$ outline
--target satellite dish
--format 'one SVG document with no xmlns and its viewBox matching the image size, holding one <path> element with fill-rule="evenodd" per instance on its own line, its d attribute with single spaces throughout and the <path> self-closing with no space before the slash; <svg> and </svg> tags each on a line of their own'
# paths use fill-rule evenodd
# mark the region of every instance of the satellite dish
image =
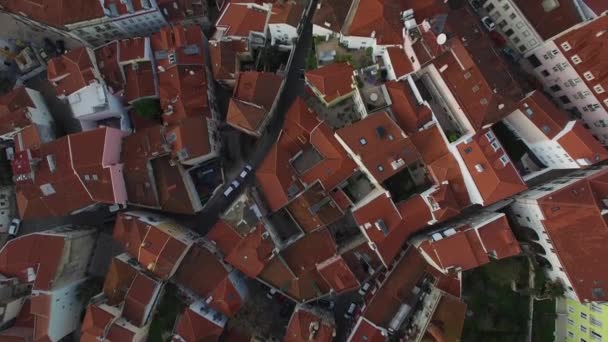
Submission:
<svg viewBox="0 0 608 342">
<path fill-rule="evenodd" d="M 378 99 L 378 95 L 375 93 L 371 93 L 370 95 L 370 99 L 372 102 L 376 102 Z"/>
<path fill-rule="evenodd" d="M 447 42 L 447 38 L 446 34 L 442 33 L 438 35 L 436 41 L 438 45 L 442 45 L 446 43 Z"/>
</svg>

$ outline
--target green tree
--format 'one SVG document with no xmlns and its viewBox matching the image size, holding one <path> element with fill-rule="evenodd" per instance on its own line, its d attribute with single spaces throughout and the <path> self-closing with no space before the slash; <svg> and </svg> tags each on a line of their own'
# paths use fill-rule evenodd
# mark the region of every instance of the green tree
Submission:
<svg viewBox="0 0 608 342">
<path fill-rule="evenodd" d="M 133 105 L 137 113 L 142 117 L 150 120 L 157 119 L 161 116 L 162 111 L 159 100 L 155 99 L 141 99 L 141 100 L 134 102 Z"/>
</svg>

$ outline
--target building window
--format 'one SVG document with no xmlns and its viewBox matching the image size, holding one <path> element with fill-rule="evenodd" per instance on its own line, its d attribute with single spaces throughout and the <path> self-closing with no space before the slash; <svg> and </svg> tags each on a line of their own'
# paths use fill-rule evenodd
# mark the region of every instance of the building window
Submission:
<svg viewBox="0 0 608 342">
<path fill-rule="evenodd" d="M 470 147 L 466 147 L 464 150 L 465 154 L 468 154 L 472 152 L 472 148 Z"/>
<path fill-rule="evenodd" d="M 526 30 L 522 32 L 523 36 L 526 37 L 530 36 L 530 32 L 527 30 Z"/>
<path fill-rule="evenodd" d="M 587 319 L 587 314 L 585 312 L 581 312 L 580 315 L 581 318 L 583 319 Z"/>
<path fill-rule="evenodd" d="M 511 29 L 509 29 L 505 31 L 504 34 L 508 37 L 509 37 L 514 34 L 514 31 Z"/>
<path fill-rule="evenodd" d="M 571 48 L 570 44 L 567 42 L 563 42 L 561 45 L 562 49 L 565 51 L 569 51 Z"/>
<path fill-rule="evenodd" d="M 548 125 L 544 125 L 543 124 L 542 129 L 544 133 L 549 133 L 551 130 L 549 126 Z"/>
<path fill-rule="evenodd" d="M 591 303 L 591 307 L 590 305 L 592 311 L 598 313 L 602 313 L 603 311 L 602 312 L 602 307 L 594 303 Z"/>
<path fill-rule="evenodd" d="M 360 140 L 360 144 L 362 145 L 366 145 L 367 143 L 366 139 L 365 138 L 361 138 Z"/>
<path fill-rule="evenodd" d="M 484 105 L 488 105 L 488 100 L 486 98 L 482 98 L 480 101 L 480 104 Z"/>
<path fill-rule="evenodd" d="M 545 69 L 546 70 L 542 70 L 541 73 L 542 76 L 546 77 L 550 76 L 550 75 L 549 71 Z"/>
<path fill-rule="evenodd" d="M 564 104 L 568 104 L 571 103 L 571 102 L 568 97 L 569 96 L 564 95 L 559 97 L 560 101 Z"/>
<path fill-rule="evenodd" d="M 517 17 L 515 13 L 511 13 L 509 17 L 509 18 L 513 20 L 514 19 Z"/>
<path fill-rule="evenodd" d="M 551 86 L 550 88 L 553 92 L 557 92 L 562 90 L 560 86 L 556 84 L 556 85 Z"/>
<path fill-rule="evenodd" d="M 572 60 L 574 64 L 580 64 L 582 61 L 578 55 L 574 55 L 571 57 L 571 61 Z"/>
<path fill-rule="evenodd" d="M 593 87 L 594 91 L 598 94 L 604 93 L 604 87 L 603 89 L 602 85 L 598 84 Z"/>
<path fill-rule="evenodd" d="M 507 22 L 504 20 L 503 20 L 499 22 L 498 25 L 500 29 L 503 29 L 506 25 L 507 27 Z"/>
<path fill-rule="evenodd" d="M 570 338 L 574 338 L 574 333 L 570 331 L 566 332 L 568 333 L 568 337 Z"/>
<path fill-rule="evenodd" d="M 589 71 L 588 71 L 583 74 L 583 75 L 585 79 L 589 81 L 594 79 L 594 75 Z"/>
<path fill-rule="evenodd" d="M 592 331 L 591 334 L 592 340 L 598 341 L 602 341 L 602 336 L 594 331 Z"/>
<path fill-rule="evenodd" d="M 491 3 L 485 7 L 485 9 L 488 13 L 495 9 L 495 6 Z"/>
<path fill-rule="evenodd" d="M 500 149 L 500 145 L 495 141 L 494 140 L 491 144 L 492 147 L 494 151 L 496 151 Z"/>
<path fill-rule="evenodd" d="M 507 4 L 503 5 L 502 7 L 504 11 L 508 11 L 510 8 L 511 7 Z"/>
<path fill-rule="evenodd" d="M 509 160 L 506 154 L 500 157 L 500 161 L 502 162 L 503 166 L 507 165 L 509 162 Z"/>
<path fill-rule="evenodd" d="M 586 333 L 587 331 L 587 327 L 583 325 L 580 326 L 580 330 L 582 333 Z"/>
<path fill-rule="evenodd" d="M 570 325 L 574 325 L 574 323 L 573 319 L 569 318 L 568 319 L 568 324 Z"/>
<path fill-rule="evenodd" d="M 525 52 L 526 48 L 526 47 L 525 45 L 521 45 L 517 48 L 521 51 L 519 52 Z"/>
<path fill-rule="evenodd" d="M 568 312 L 570 313 L 574 313 L 575 311 L 573 307 L 569 305 L 568 306 Z"/>
<path fill-rule="evenodd" d="M 591 325 L 599 327 L 602 327 L 602 322 L 599 320 L 593 317 L 591 317 L 590 320 Z"/>
<path fill-rule="evenodd" d="M 516 36 L 517 37 L 515 37 L 512 39 L 513 43 L 517 44 L 518 43 L 520 42 L 520 38 Z"/>
<path fill-rule="evenodd" d="M 479 91 L 480 87 L 477 85 L 473 86 L 472 89 L 473 93 L 475 93 Z"/>
<path fill-rule="evenodd" d="M 530 63 L 534 68 L 538 67 L 542 65 L 541 61 L 536 57 L 537 56 L 533 54 L 528 57 L 527 58 L 528 62 L 530 62 Z"/>
<path fill-rule="evenodd" d="M 378 165 L 377 167 L 378 171 L 383 172 L 384 170 L 383 166 L 382 165 Z"/>
</svg>

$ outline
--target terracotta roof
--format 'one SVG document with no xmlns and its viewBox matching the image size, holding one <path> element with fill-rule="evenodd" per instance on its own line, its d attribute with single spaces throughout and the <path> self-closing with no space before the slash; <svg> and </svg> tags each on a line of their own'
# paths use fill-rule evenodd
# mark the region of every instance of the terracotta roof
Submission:
<svg viewBox="0 0 608 342">
<path fill-rule="evenodd" d="M 175 281 L 189 289 L 198 295 L 204 298 L 210 295 L 213 290 L 220 285 L 221 282 L 228 277 L 228 272 L 222 263 L 218 259 L 218 257 L 210 252 L 207 248 L 196 244 L 191 247 L 186 256 L 181 263 L 175 276 Z M 198 271 L 205 268 L 205 277 L 200 277 Z"/>
<path fill-rule="evenodd" d="M 279 3 L 278 2 L 272 5 L 271 14 L 269 18 L 269 24 L 287 24 L 293 27 L 297 27 L 305 9 L 303 5 L 295 2 Z"/>
<path fill-rule="evenodd" d="M 598 163 L 607 159 L 608 159 L 608 153 L 603 145 L 593 137 L 590 131 L 585 128 L 583 122 L 577 121 L 569 132 L 558 139 L 558 141 L 562 147 L 574 160 L 583 159 L 588 161 L 592 164 Z"/>
<path fill-rule="evenodd" d="M 115 257 L 112 260 L 104 281 L 103 290 L 106 296 L 108 305 L 118 305 L 123 302 L 128 291 L 138 271 L 123 258 Z"/>
<path fill-rule="evenodd" d="M 521 253 L 521 249 L 512 232 L 506 216 L 503 215 L 496 219 L 483 225 L 478 230 L 479 237 L 485 249 L 488 253 L 493 253 L 495 258 L 499 259 L 513 256 Z"/>
<path fill-rule="evenodd" d="M 232 40 L 228 41 L 210 41 L 209 43 L 210 55 L 212 66 L 213 75 L 215 80 L 235 80 L 237 73 L 241 70 L 237 70 L 237 60 L 240 54 L 249 53 L 247 42 L 242 40 Z"/>
<path fill-rule="evenodd" d="M 608 226 L 605 215 L 602 215 L 603 208 L 602 199 L 608 195 L 608 174 L 605 170 L 595 175 L 581 180 L 546 195 L 538 200 L 538 204 L 544 217 L 543 224 L 559 261 L 577 296 L 579 301 L 605 301 L 608 297 L 608 275 L 604 272 L 597 272 L 604 268 L 602 261 L 606 255 L 606 245 L 608 241 Z"/>
<path fill-rule="evenodd" d="M 344 212 L 335 204 L 333 200 L 325 191 L 319 182 L 316 182 L 291 201 L 286 207 L 292 217 L 305 232 L 311 232 L 318 229 L 323 228 L 334 222 L 343 216 Z"/>
<path fill-rule="evenodd" d="M 22 14 L 34 20 L 53 26 L 62 28 L 63 26 L 75 23 L 94 19 L 104 17 L 103 10 L 98 0 L 85 0 L 76 2 L 69 0 L 44 0 L 34 1 L 12 0 L 3 0 L 1 4 L 8 11 L 18 14 Z"/>
<path fill-rule="evenodd" d="M 314 312 L 302 306 L 297 306 L 292 315 L 289 321 L 284 339 L 285 342 L 301 342 L 305 341 L 326 342 L 332 342 L 335 335 L 335 327 L 334 323 L 325 318 L 318 315 Z"/>
<path fill-rule="evenodd" d="M 86 342 L 93 342 L 105 337 L 105 331 L 114 320 L 116 318 L 113 314 L 102 309 L 98 306 L 91 304 L 86 307 L 86 311 L 81 328 L 82 333 L 81 337 L 81 341 Z"/>
<path fill-rule="evenodd" d="M 565 58 L 570 59 L 576 54 L 581 61 L 579 64 L 569 63 L 579 75 L 582 80 L 586 83 L 590 90 L 599 85 L 604 89 L 608 89 L 608 52 L 606 48 L 608 45 L 608 35 L 604 34 L 608 27 L 608 16 L 601 16 L 596 19 L 588 22 L 584 25 L 569 31 L 561 35 L 555 39 L 555 43 L 563 54 Z M 608 92 L 605 91 L 599 94 L 595 91 L 593 91 L 595 98 L 608 110 Z M 570 45 L 570 49 L 566 52 L 561 45 L 566 42 Z M 594 77 L 589 80 L 583 76 L 587 71 Z"/>
<path fill-rule="evenodd" d="M 336 293 L 340 294 L 354 289 L 359 287 L 360 283 L 355 275 L 342 257 L 337 255 L 320 263 L 316 266 L 319 273 Z"/>
<path fill-rule="evenodd" d="M 113 323 L 110 327 L 106 336 L 106 339 L 110 341 L 135 341 L 135 332 L 132 331 L 123 326 L 118 323 Z"/>
<path fill-rule="evenodd" d="M 209 118 L 201 116 L 191 116 L 184 119 L 177 125 L 169 126 L 165 136 L 175 136 L 175 140 L 171 143 L 172 155 L 175 160 L 179 160 L 183 162 L 208 155 L 213 152 L 211 148 L 211 141 L 214 137 L 210 136 Z"/>
<path fill-rule="evenodd" d="M 149 38 L 156 62 L 158 70 L 166 70 L 170 69 L 176 65 L 188 65 L 192 66 L 205 64 L 205 57 L 203 51 L 203 34 L 200 25 L 191 25 L 187 26 L 179 25 L 162 27 L 160 31 L 155 33 Z"/>
<path fill-rule="evenodd" d="M 118 41 L 113 41 L 97 48 L 94 51 L 97 65 L 103 79 L 106 83 L 113 94 L 121 92 L 124 88 L 125 84 L 125 80 L 119 62 L 119 45 Z"/>
<path fill-rule="evenodd" d="M 325 281 L 320 275 L 316 269 L 305 272 L 296 277 L 292 275 L 289 267 L 279 258 L 273 258 L 260 275 L 259 278 L 284 292 L 286 295 L 299 302 L 303 302 L 318 298 L 328 293 L 330 289 L 329 285 Z"/>
<path fill-rule="evenodd" d="M 193 214 L 198 210 L 198 206 L 189 195 L 185 178 L 189 177 L 181 165 L 171 162 L 170 152 L 172 148 L 166 142 L 164 134 L 164 127 L 159 125 L 139 130 L 123 139 L 122 152 L 121 158 L 124 163 L 123 175 L 125 179 L 127 193 L 129 203 L 176 213 Z M 148 171 L 152 168 L 152 174 Z"/>
<path fill-rule="evenodd" d="M 335 32 L 340 32 L 344 24 L 352 3 L 351 1 L 335 0 L 321 0 L 319 3 L 312 19 L 312 23 Z"/>
<path fill-rule="evenodd" d="M 459 270 L 468 270 L 488 263 L 490 260 L 484 250 L 479 238 L 474 230 L 469 230 L 465 231 L 461 231 L 451 236 L 442 239 L 438 241 L 426 242 L 421 245 L 421 249 L 430 255 L 434 253 L 431 257 L 435 262 L 438 262 L 440 267 L 445 270 L 449 270 L 452 268 Z"/>
<path fill-rule="evenodd" d="M 47 79 L 52 82 L 55 87 L 55 91 L 57 95 L 69 95 L 86 86 L 93 82 L 98 81 L 95 73 L 94 68 L 86 47 L 81 47 L 69 51 L 63 55 L 50 59 L 47 66 Z"/>
<path fill-rule="evenodd" d="M 491 129 L 484 129 L 471 138 L 469 142 L 464 142 L 458 145 L 457 148 L 481 196 L 485 206 L 507 198 L 517 193 L 527 189 L 526 183 L 522 180 L 517 170 L 498 141 Z M 489 140 L 488 136 L 494 138 Z M 504 158 L 502 162 L 500 158 Z"/>
<path fill-rule="evenodd" d="M 19 153 L 28 150 L 35 150 L 39 149 L 42 144 L 47 141 L 43 141 L 44 137 L 41 135 L 37 125 L 31 125 L 27 126 L 17 133 L 13 140 L 14 142 L 15 152 Z"/>
<path fill-rule="evenodd" d="M 157 97 L 156 80 L 152 64 L 150 61 L 144 61 L 142 62 L 138 62 L 124 66 L 123 70 L 125 74 L 125 79 L 126 85 L 124 97 L 129 102 L 133 102 L 138 99 L 146 97 Z"/>
<path fill-rule="evenodd" d="M 93 130 L 69 135 L 42 145 L 38 150 L 19 152 L 13 161 L 13 174 L 18 178 L 16 186 L 17 198 L 20 216 L 24 218 L 67 215 L 78 209 L 97 203 L 104 203 L 111 204 L 123 201 L 124 180 L 119 176 L 122 166 L 119 162 L 118 149 L 113 145 L 116 139 L 121 139 L 123 134 L 120 130 L 104 127 Z M 36 162 L 34 158 L 40 158 L 34 172 L 31 165 Z"/>
<path fill-rule="evenodd" d="M 205 68 L 201 65 L 180 65 L 159 73 L 159 93 L 161 105 L 165 112 L 161 117 L 162 121 L 167 124 L 175 124 L 189 116 L 193 116 L 210 115 L 207 94 L 207 82 Z"/>
<path fill-rule="evenodd" d="M 357 7 L 354 10 L 354 14 L 348 26 L 343 29 L 343 34 L 348 36 L 369 37 L 375 37 L 378 44 L 382 45 L 403 44 L 403 39 L 402 35 L 403 23 L 399 14 L 408 8 L 402 1 L 394 0 L 360 0 Z"/>
<path fill-rule="evenodd" d="M 432 120 L 432 113 L 430 108 L 417 102 L 408 85 L 406 82 L 389 81 L 385 83 L 385 85 L 391 100 L 391 112 L 394 116 L 398 125 L 407 133 L 412 133 L 416 131 L 425 124 Z"/>
<path fill-rule="evenodd" d="M 289 268 L 298 276 L 311 270 L 315 270 L 317 264 L 330 258 L 337 253 L 337 247 L 332 237 L 331 233 L 327 230 L 321 230 L 306 235 L 284 249 L 281 254 Z"/>
<path fill-rule="evenodd" d="M 246 299 L 242 296 L 245 294 L 240 293 L 236 283 L 233 279 L 237 277 L 237 273 L 233 271 L 216 286 L 210 294 L 211 301 L 207 304 L 212 308 L 222 313 L 228 317 L 234 317 L 243 305 Z"/>
<path fill-rule="evenodd" d="M 6 276 L 13 277 L 17 277 L 22 283 L 28 283 L 28 268 L 32 268 L 36 274 L 36 278 L 33 282 L 33 288 L 37 290 L 47 291 L 52 289 L 53 283 L 61 270 L 64 253 L 65 242 L 62 236 L 39 234 L 32 234 L 13 239 L 6 243 L 0 252 L 0 273 Z"/>
<path fill-rule="evenodd" d="M 322 95 L 325 102 L 329 103 L 338 98 L 350 94 L 353 90 L 352 79 L 353 73 L 353 69 L 351 65 L 347 63 L 334 63 L 312 70 L 306 71 L 305 75 L 306 81 L 318 91 Z"/>
<path fill-rule="evenodd" d="M 537 32 L 543 40 L 547 40 L 581 22 L 582 20 L 574 3 L 568 1 L 562 2 L 557 2 L 555 7 L 547 10 L 542 2 L 538 2 L 523 0 L 514 0 L 514 2 L 528 22 Z"/>
<path fill-rule="evenodd" d="M 527 120 L 528 120 L 535 126 L 549 139 L 555 138 L 565 127 L 569 121 L 566 113 L 547 98 L 547 96 L 541 92 L 537 91 L 534 91 L 520 101 L 518 108 Z"/>
<path fill-rule="evenodd" d="M 404 76 L 414 71 L 414 68 L 412 62 L 408 57 L 403 49 L 399 47 L 388 47 L 386 50 L 394 71 L 397 78 Z"/>
<path fill-rule="evenodd" d="M 266 23 L 267 12 L 256 7 L 229 3 L 221 15 L 216 23 L 216 27 L 225 29 L 227 31 L 223 34 L 227 36 L 248 37 L 250 31 L 257 32 L 264 32 Z"/>
<path fill-rule="evenodd" d="M 363 119 L 343 128 L 339 129 L 336 133 L 345 146 L 349 148 L 356 157 L 380 184 L 392 176 L 402 171 L 411 164 L 417 161 L 420 157 L 413 143 L 389 116 L 386 112 L 380 112 L 369 115 Z"/>
<path fill-rule="evenodd" d="M 427 206 L 419 196 L 412 197 L 405 202 L 399 204 L 400 209 L 397 208 L 389 196 L 388 192 L 378 192 L 367 196 L 373 196 L 366 203 L 353 209 L 353 215 L 355 220 L 370 242 L 373 242 L 376 246 L 376 250 L 385 265 L 388 265 L 397 255 L 403 246 L 410 234 L 425 226 L 431 218 L 430 212 Z M 408 215 L 406 217 L 402 216 L 404 214 Z"/>
<path fill-rule="evenodd" d="M 584 3 L 592 10 L 593 10 L 596 15 L 599 15 L 604 12 L 608 10 L 608 3 L 602 0 L 583 0 Z"/>
<path fill-rule="evenodd" d="M 467 305 L 456 297 L 444 294 L 439 301 L 427 328 L 427 336 L 431 336 L 436 341 L 457 341 L 461 339 L 467 309 Z"/>
<path fill-rule="evenodd" d="M 409 248 L 403 256 L 390 272 L 381 287 L 376 291 L 363 312 L 363 316 L 371 322 L 380 327 L 388 327 L 390 322 L 395 316 L 403 303 L 407 303 L 411 298 L 412 294 L 412 290 L 425 275 L 428 265 L 424 259 L 415 248 Z"/>
<path fill-rule="evenodd" d="M 219 219 L 209 231 L 205 236 L 206 239 L 213 243 L 224 256 L 229 255 L 237 246 L 243 239 L 239 232 L 231 226 L 223 219 Z"/>
<path fill-rule="evenodd" d="M 141 273 L 137 273 L 130 288 L 129 289 L 125 298 L 125 303 L 122 312 L 122 316 L 126 318 L 131 323 L 136 326 L 140 327 L 146 324 L 151 315 L 154 306 L 153 303 L 157 301 L 156 297 L 160 293 L 160 289 L 162 283 Z"/>
<path fill-rule="evenodd" d="M 121 213 L 117 216 L 113 235 L 114 239 L 123 245 L 130 255 L 137 256 L 138 262 L 145 268 L 156 276 L 165 280 L 171 277 L 177 269 L 178 265 L 188 250 L 189 245 L 180 240 L 180 234 L 185 234 L 186 229 L 173 222 L 167 221 L 157 225 L 152 224 L 126 212 L 127 213 Z M 171 226 L 171 229 L 164 228 L 165 224 Z"/>
<path fill-rule="evenodd" d="M 215 342 L 219 340 L 225 327 L 219 322 L 211 320 L 206 316 L 209 314 L 203 315 L 191 307 L 187 308 L 179 318 L 176 325 L 175 333 L 180 336 L 183 340 L 175 338 L 173 341 L 198 342 Z M 225 320 L 221 322 L 225 324 Z"/>
<path fill-rule="evenodd" d="M 12 132 L 16 130 L 24 128 L 32 123 L 31 119 L 28 116 L 28 107 L 33 107 L 35 106 L 26 90 L 25 86 L 19 86 L 4 95 L 0 96 L 0 134 L 4 134 Z"/>
<path fill-rule="evenodd" d="M 249 277 L 254 278 L 258 276 L 273 256 L 274 244 L 266 232 L 264 225 L 260 223 L 242 239 L 226 257 L 226 261 Z"/>
<path fill-rule="evenodd" d="M 388 341 L 388 334 L 386 330 L 375 325 L 363 316 L 360 316 L 356 324 L 347 341 L 350 342 L 384 342 Z"/>
<path fill-rule="evenodd" d="M 470 205 L 469 195 L 458 163 L 447 147 L 447 143 L 442 136 L 438 126 L 434 125 L 427 129 L 417 132 L 409 137 L 417 148 L 421 156 L 423 161 L 434 180 L 435 184 L 441 184 L 447 181 L 450 189 L 461 209 Z"/>
</svg>

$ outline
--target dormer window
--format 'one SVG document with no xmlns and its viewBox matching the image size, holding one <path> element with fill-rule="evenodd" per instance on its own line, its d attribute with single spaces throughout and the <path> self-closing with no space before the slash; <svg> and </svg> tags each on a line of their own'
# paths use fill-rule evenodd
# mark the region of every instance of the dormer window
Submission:
<svg viewBox="0 0 608 342">
<path fill-rule="evenodd" d="M 589 81 L 594 79 L 594 75 L 589 71 L 588 71 L 583 74 L 583 75 L 585 79 Z"/>
<path fill-rule="evenodd" d="M 561 46 L 564 51 L 568 51 L 571 50 L 571 47 L 569 43 L 567 42 L 563 42 L 561 45 Z"/>
</svg>

